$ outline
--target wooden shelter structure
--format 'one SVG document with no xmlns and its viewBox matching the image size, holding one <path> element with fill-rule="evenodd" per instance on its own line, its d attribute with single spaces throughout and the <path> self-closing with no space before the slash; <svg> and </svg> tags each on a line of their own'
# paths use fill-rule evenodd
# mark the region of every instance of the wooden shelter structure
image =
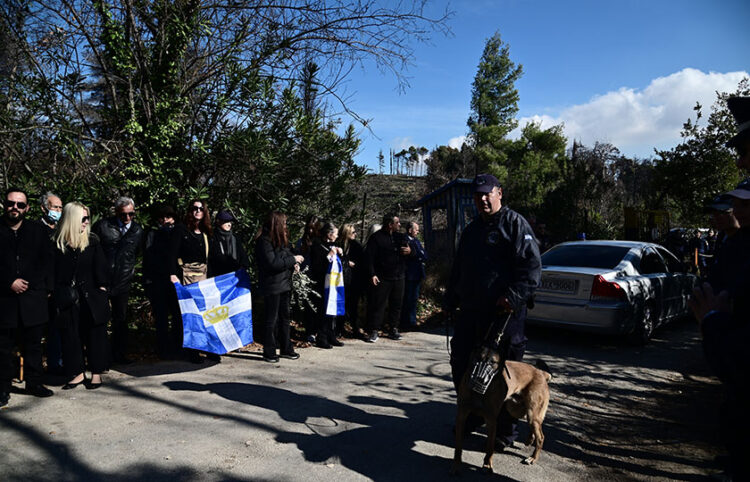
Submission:
<svg viewBox="0 0 750 482">
<path fill-rule="evenodd" d="M 423 222 L 423 236 L 426 251 L 431 259 L 452 259 L 456 251 L 462 231 L 477 214 L 473 199 L 472 179 L 458 178 L 417 200 L 417 205 L 421 206 Z"/>
</svg>

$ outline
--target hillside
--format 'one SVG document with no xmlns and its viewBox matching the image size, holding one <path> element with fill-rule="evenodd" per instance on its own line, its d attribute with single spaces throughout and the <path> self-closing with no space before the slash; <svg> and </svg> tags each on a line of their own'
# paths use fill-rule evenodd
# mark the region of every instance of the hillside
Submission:
<svg viewBox="0 0 750 482">
<path fill-rule="evenodd" d="M 385 213 L 392 212 L 399 216 L 403 222 L 411 220 L 416 221 L 421 224 L 421 211 L 415 202 L 426 193 L 426 183 L 424 177 L 416 177 L 401 175 L 391 175 L 371 174 L 366 176 L 358 202 L 352 214 L 357 221 L 361 221 L 363 202 L 366 194 L 365 215 L 365 229 L 376 223 L 380 223 Z"/>
</svg>

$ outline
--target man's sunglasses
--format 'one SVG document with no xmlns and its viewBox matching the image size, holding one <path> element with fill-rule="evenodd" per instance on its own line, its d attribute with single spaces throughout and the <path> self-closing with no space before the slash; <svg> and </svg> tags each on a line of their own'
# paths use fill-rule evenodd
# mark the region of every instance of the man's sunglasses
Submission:
<svg viewBox="0 0 750 482">
<path fill-rule="evenodd" d="M 129 212 L 121 212 L 120 211 L 119 216 L 126 216 L 131 218 L 136 216 L 136 215 L 135 211 L 131 211 Z"/>
<path fill-rule="evenodd" d="M 17 202 L 9 200 L 5 200 L 3 205 L 7 208 L 11 208 L 15 206 L 16 206 L 20 209 L 25 209 L 28 205 L 27 203 L 23 202 Z"/>
</svg>

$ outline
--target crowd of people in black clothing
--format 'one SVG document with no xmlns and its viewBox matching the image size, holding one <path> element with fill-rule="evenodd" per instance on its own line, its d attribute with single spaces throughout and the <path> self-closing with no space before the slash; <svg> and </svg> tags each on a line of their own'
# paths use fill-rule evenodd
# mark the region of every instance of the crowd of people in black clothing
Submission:
<svg viewBox="0 0 750 482">
<path fill-rule="evenodd" d="M 250 270 L 251 261 L 242 242 L 232 229 L 237 220 L 228 209 L 219 210 L 213 222 L 205 200 L 191 199 L 180 222 L 176 211 L 171 206 L 159 206 L 154 214 L 157 226 L 147 231 L 135 221 L 136 203 L 130 197 L 120 197 L 114 204 L 114 216 L 101 219 L 91 226 L 92 213 L 86 205 L 75 201 L 64 204 L 59 196 L 49 192 L 40 197 L 41 219 L 31 219 L 29 197 L 23 189 L 11 188 L 5 192 L 3 217 L 0 223 L 0 272 L 5 286 L 0 291 L 0 407 L 9 403 L 13 378 L 19 374 L 15 346 L 20 347 L 26 393 L 41 397 L 54 395 L 43 383 L 45 350 L 48 373 L 65 377 L 64 391 L 83 385 L 90 390 L 102 386 L 102 375 L 113 364 L 129 364 L 128 305 L 138 259 L 142 255 L 142 283 L 153 312 L 156 330 L 156 352 L 160 359 L 186 358 L 197 364 L 209 359 L 220 361 L 219 355 L 183 348 L 182 320 L 174 283 L 188 284 L 243 269 Z M 402 233 L 398 216 L 386 214 L 382 228 L 375 229 L 365 247 L 357 241 L 355 226 L 345 223 L 340 234 L 335 224 L 310 216 L 301 238 L 294 246 L 289 240 L 286 214 L 269 212 L 253 243 L 253 256 L 257 269 L 257 283 L 253 290 L 263 298 L 263 315 L 260 319 L 264 361 L 275 363 L 281 358 L 298 359 L 290 335 L 290 306 L 293 272 L 305 272 L 318 296 L 309 297 L 303 311 L 305 332 L 318 347 L 326 349 L 343 344 L 340 339 L 345 321 L 368 342 L 377 341 L 387 303 L 389 336 L 400 339 L 399 327 L 416 325 L 416 306 L 426 255 L 417 237 L 419 226 L 414 222 Z M 345 316 L 326 308 L 326 279 L 333 263 L 338 263 L 345 288 Z M 367 296 L 367 323 L 359 322 L 360 299 Z"/>
</svg>

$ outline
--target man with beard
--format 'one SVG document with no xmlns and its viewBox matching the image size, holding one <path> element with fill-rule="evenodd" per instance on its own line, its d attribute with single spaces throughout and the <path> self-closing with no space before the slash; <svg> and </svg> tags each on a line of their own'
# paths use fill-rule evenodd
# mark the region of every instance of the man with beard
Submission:
<svg viewBox="0 0 750 482">
<path fill-rule="evenodd" d="M 52 242 L 46 229 L 38 223 L 23 220 L 29 209 L 27 195 L 22 189 L 12 188 L 6 192 L 4 203 L 4 215 L 0 225 L 0 307 L 0 406 L 6 405 L 9 401 L 14 369 L 14 345 L 17 338 L 21 340 L 21 351 L 24 358 L 24 375 L 27 393 L 39 397 L 49 397 L 54 393 L 42 384 L 42 339 L 45 325 L 48 321 L 47 299 L 53 288 Z"/>
</svg>

